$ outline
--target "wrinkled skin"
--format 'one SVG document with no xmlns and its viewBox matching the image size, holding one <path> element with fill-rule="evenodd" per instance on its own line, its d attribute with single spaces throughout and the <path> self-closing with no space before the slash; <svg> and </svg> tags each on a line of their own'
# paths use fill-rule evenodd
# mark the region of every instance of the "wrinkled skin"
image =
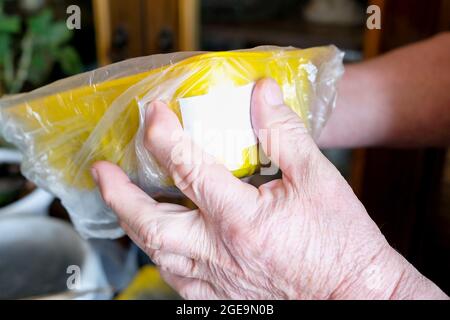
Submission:
<svg viewBox="0 0 450 320">
<path fill-rule="evenodd" d="M 391 248 L 347 183 L 337 170 L 322 154 L 295 113 L 283 104 L 281 91 L 273 80 L 266 79 L 258 82 L 253 92 L 251 113 L 253 126 L 256 134 L 262 129 L 276 130 L 279 134 L 279 143 L 271 140 L 265 151 L 271 157 L 271 150 L 279 149 L 279 160 L 273 159 L 282 171 L 282 178 L 256 188 L 236 178 L 223 166 L 197 148 L 184 133 L 176 115 L 161 102 L 153 102 L 146 116 L 145 146 L 173 179 L 177 187 L 199 207 L 194 210 L 170 203 L 158 203 L 129 181 L 128 177 L 115 165 L 105 162 L 96 162 L 92 172 L 105 201 L 117 214 L 121 225 L 130 238 L 143 249 L 159 267 L 165 280 L 186 299 L 305 299 L 446 297 L 441 291 L 419 273 Z M 180 161 L 193 149 L 195 161 Z M 173 132 L 176 139 L 168 133 Z"/>
</svg>

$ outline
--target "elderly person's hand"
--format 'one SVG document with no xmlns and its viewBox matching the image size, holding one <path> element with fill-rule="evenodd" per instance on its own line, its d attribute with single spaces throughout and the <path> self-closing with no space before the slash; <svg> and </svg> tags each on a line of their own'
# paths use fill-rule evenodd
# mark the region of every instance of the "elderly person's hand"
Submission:
<svg viewBox="0 0 450 320">
<path fill-rule="evenodd" d="M 161 102 L 153 102 L 147 111 L 145 145 L 172 178 L 177 187 L 199 207 L 194 210 L 174 204 L 158 203 L 132 183 L 119 167 L 105 162 L 96 162 L 92 171 L 105 201 L 116 213 L 124 230 L 151 258 L 159 267 L 165 280 L 185 298 L 195 299 L 230 298 L 244 299 L 351 298 L 433 298 L 446 297 L 435 285 L 421 275 L 405 260 L 391 248 L 347 183 L 332 164 L 323 156 L 296 114 L 283 103 L 281 91 L 273 80 L 267 79 L 259 82 L 254 89 L 251 109 L 253 126 L 257 135 L 262 128 L 278 132 L 279 141 L 271 140 L 265 151 L 270 158 L 271 150 L 277 149 L 279 157 L 278 165 L 282 171 L 282 178 L 256 188 L 236 178 L 222 165 L 214 162 L 209 155 L 203 153 L 197 148 L 194 153 L 204 161 L 174 161 L 174 153 L 181 157 L 195 147 L 183 131 L 176 115 Z M 183 138 L 174 140 L 168 132 Z"/>
</svg>

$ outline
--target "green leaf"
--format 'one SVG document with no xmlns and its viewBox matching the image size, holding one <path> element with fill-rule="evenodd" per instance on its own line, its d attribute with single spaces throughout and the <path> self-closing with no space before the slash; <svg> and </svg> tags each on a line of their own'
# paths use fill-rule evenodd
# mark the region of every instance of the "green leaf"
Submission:
<svg viewBox="0 0 450 320">
<path fill-rule="evenodd" d="M 61 49 L 58 54 L 58 61 L 61 67 L 63 72 L 67 75 L 71 75 L 82 72 L 83 66 L 81 60 L 76 50 L 70 46 L 66 46 Z"/>
<path fill-rule="evenodd" d="M 30 66 L 28 77 L 28 81 L 34 86 L 38 86 L 42 84 L 46 80 L 51 68 L 53 64 L 53 58 L 48 55 L 46 51 L 42 50 L 35 50 L 33 53 Z"/>
<path fill-rule="evenodd" d="M 1 15 L 0 18 L 0 32 L 11 33 L 16 33 L 20 32 L 21 28 L 21 21 L 19 16 L 13 16 Z"/>
<path fill-rule="evenodd" d="M 5 55 L 11 50 L 11 36 L 8 34 L 4 34 L 0 33 L 0 65 L 2 65 L 4 60 Z"/>
<path fill-rule="evenodd" d="M 3 56 L 4 62 L 3 68 L 4 74 L 4 84 L 8 92 L 10 92 L 11 91 L 14 80 L 14 67 L 13 62 L 14 64 L 12 53 L 11 51 L 7 51 L 4 57 Z"/>
<path fill-rule="evenodd" d="M 67 27 L 65 23 L 66 22 L 58 22 L 51 25 L 45 35 L 44 35 L 47 40 L 49 45 L 52 46 L 58 46 L 65 43 L 70 40 L 73 35 L 73 34 Z"/>
<path fill-rule="evenodd" d="M 53 17 L 52 11 L 49 9 L 44 9 L 37 15 L 29 18 L 27 22 L 31 32 L 34 34 L 39 35 L 44 35 L 47 33 Z"/>
</svg>

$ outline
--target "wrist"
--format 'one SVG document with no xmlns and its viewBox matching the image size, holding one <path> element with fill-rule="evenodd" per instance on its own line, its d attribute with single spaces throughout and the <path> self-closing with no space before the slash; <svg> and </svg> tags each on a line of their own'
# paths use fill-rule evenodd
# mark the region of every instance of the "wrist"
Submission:
<svg viewBox="0 0 450 320">
<path fill-rule="evenodd" d="M 338 291 L 336 296 L 341 299 L 375 299 L 379 300 L 390 299 L 394 300 L 425 299 L 448 299 L 448 296 L 443 292 L 432 282 L 421 274 L 404 258 L 386 243 L 386 247 L 381 250 L 366 263 L 354 277 L 349 281 L 350 285 L 345 286 Z"/>
<path fill-rule="evenodd" d="M 396 300 L 434 300 L 449 299 L 449 297 L 438 287 L 431 281 L 424 276 L 403 257 L 392 249 L 402 265 L 403 272 L 398 280 L 395 288 L 390 295 L 389 299 Z"/>
</svg>

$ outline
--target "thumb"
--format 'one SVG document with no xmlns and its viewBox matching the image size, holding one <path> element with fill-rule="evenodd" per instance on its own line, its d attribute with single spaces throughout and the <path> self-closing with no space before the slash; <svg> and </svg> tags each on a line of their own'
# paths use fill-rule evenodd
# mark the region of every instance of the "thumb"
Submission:
<svg viewBox="0 0 450 320">
<path fill-rule="evenodd" d="M 253 128 L 260 141 L 262 147 L 267 156 L 282 170 L 283 174 L 292 178 L 298 175 L 299 170 L 304 171 L 304 168 L 313 157 L 322 155 L 316 144 L 313 140 L 303 122 L 299 117 L 292 109 L 285 105 L 282 92 L 276 81 L 268 78 L 258 81 L 253 92 L 251 110 Z"/>
</svg>

